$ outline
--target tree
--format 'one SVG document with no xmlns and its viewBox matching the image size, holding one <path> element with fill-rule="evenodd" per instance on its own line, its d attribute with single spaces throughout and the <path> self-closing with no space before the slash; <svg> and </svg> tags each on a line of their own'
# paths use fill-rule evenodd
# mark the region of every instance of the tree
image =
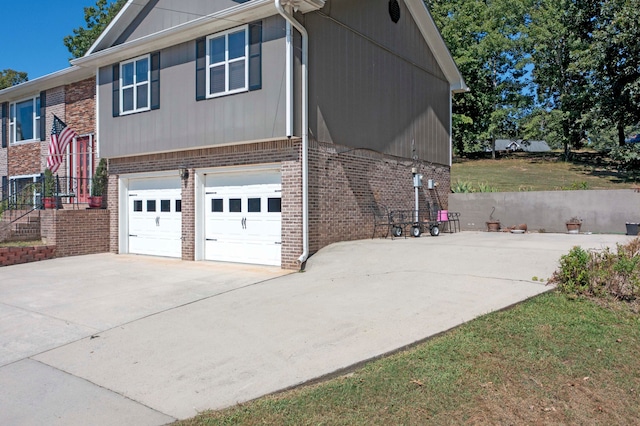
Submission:
<svg viewBox="0 0 640 426">
<path fill-rule="evenodd" d="M 626 126 L 636 125 L 640 120 L 640 9 L 637 3 L 625 0 L 608 0 L 598 2 L 591 10 L 591 18 L 593 22 L 593 31 L 586 36 L 591 45 L 580 53 L 579 60 L 582 67 L 592 71 L 589 75 L 596 99 L 595 117 L 616 130 L 618 146 L 625 146 Z"/>
<path fill-rule="evenodd" d="M 534 5 L 529 33 L 532 46 L 532 59 L 534 64 L 533 77 L 543 112 L 538 111 L 538 117 L 543 119 L 542 125 L 552 126 L 552 136 L 558 139 L 564 149 L 565 159 L 569 157 L 571 149 L 580 147 L 586 131 L 585 117 L 593 103 L 590 84 L 587 77 L 588 73 L 576 62 L 578 55 L 589 48 L 586 36 L 592 30 L 591 13 L 588 6 L 589 1 L 577 0 L 540 0 Z M 535 126 L 527 128 L 529 132 L 535 132 Z"/>
<path fill-rule="evenodd" d="M 0 90 L 9 87 L 28 81 L 28 77 L 26 72 L 21 72 L 10 69 L 6 69 L 1 71 L 0 72 Z"/>
<path fill-rule="evenodd" d="M 102 32 L 125 4 L 127 0 L 117 0 L 113 1 L 103 0 L 97 0 L 96 5 L 91 7 L 84 7 L 86 27 L 79 27 L 73 30 L 73 35 L 69 35 L 64 38 L 64 44 L 75 59 L 85 55 L 85 54 Z"/>
<path fill-rule="evenodd" d="M 529 60 L 526 28 L 529 18 L 532 0 L 425 0 L 463 76 L 472 89 L 470 93 L 454 97 L 452 122 L 454 147 L 460 155 L 468 150 L 475 150 L 482 141 L 491 140 L 495 157 L 495 138 L 502 136 L 516 136 L 520 117 L 533 105 L 533 94 L 527 90 L 526 67 Z"/>
</svg>

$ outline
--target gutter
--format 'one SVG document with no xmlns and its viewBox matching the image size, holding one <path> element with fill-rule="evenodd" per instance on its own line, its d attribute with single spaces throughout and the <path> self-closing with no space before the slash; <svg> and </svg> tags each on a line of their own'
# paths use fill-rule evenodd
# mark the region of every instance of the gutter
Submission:
<svg viewBox="0 0 640 426">
<path fill-rule="evenodd" d="M 302 115 L 301 119 L 302 133 L 302 196 L 303 244 L 303 253 L 297 260 L 302 264 L 306 261 L 309 255 L 309 217 L 308 200 L 309 196 L 308 183 L 308 147 L 309 143 L 308 126 L 308 34 L 304 26 L 293 17 L 290 12 L 285 10 L 280 0 L 274 0 L 275 6 L 280 15 L 297 30 L 299 31 L 302 37 L 302 52 L 301 109 Z M 291 82 L 291 92 L 293 92 L 293 75 L 287 75 L 287 81 Z M 293 67 L 287 67 L 287 74 L 293 74 Z M 289 114 L 293 115 L 293 109 L 289 109 Z M 291 123 L 293 122 L 292 117 L 288 117 Z M 288 3 L 292 2 L 284 0 Z"/>
</svg>

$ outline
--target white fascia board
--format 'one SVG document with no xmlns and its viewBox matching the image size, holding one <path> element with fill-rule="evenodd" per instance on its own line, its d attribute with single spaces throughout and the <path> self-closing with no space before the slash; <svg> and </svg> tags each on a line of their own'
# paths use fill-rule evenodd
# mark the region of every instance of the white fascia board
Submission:
<svg viewBox="0 0 640 426">
<path fill-rule="evenodd" d="M 133 21 L 149 2 L 151 0 L 128 0 L 128 1 L 91 46 L 84 56 L 89 56 L 105 42 L 111 46 L 120 35 Z"/>
<path fill-rule="evenodd" d="M 423 0 L 404 0 L 409 10 L 417 24 L 423 36 L 450 85 L 451 92 L 456 93 L 468 92 L 469 90 L 460 72 L 435 23 Z"/>
<path fill-rule="evenodd" d="M 7 88 L 0 90 L 0 102 L 17 100 L 26 96 L 32 95 L 38 92 L 73 83 L 93 77 L 95 74 L 95 69 L 84 68 L 73 66 L 59 71 Z"/>
<path fill-rule="evenodd" d="M 126 43 L 88 54 L 81 58 L 73 60 L 71 64 L 83 67 L 90 66 L 103 66 L 175 45 L 254 21 L 277 14 L 273 4 L 273 0 L 253 0 L 176 26 Z M 303 14 L 324 7 L 325 0 L 305 0 L 300 10 Z M 115 31 L 119 33 L 114 22 L 113 27 L 107 28 L 101 37 L 105 40 L 118 37 L 116 35 L 106 36 L 107 32 Z M 125 11 L 124 7 L 119 16 L 122 23 L 125 18 L 121 16 Z M 134 19 L 137 14 L 132 13 L 128 20 Z M 99 44 L 100 38 L 91 49 L 95 49 Z"/>
</svg>

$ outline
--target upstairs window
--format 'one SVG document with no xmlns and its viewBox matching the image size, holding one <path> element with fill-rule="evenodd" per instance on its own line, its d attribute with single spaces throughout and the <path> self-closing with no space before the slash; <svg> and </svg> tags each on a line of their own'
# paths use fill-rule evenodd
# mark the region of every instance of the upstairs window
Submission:
<svg viewBox="0 0 640 426">
<path fill-rule="evenodd" d="M 120 64 L 120 110 L 121 114 L 140 112 L 149 110 L 151 101 L 150 96 L 151 93 L 150 88 L 150 55 L 146 55 Z"/>
<path fill-rule="evenodd" d="M 244 26 L 239 29 L 235 29 L 220 33 L 207 37 L 207 97 L 213 97 L 247 91 L 249 78 L 248 65 L 248 43 L 249 37 L 248 30 L 248 26 Z"/>
<path fill-rule="evenodd" d="M 126 61 L 112 66 L 113 80 L 112 107 L 113 117 L 145 111 L 160 109 L 160 52 L 155 52 L 150 54 Z"/>
<path fill-rule="evenodd" d="M 32 98 L 10 104 L 9 123 L 10 144 L 26 141 L 40 140 L 41 136 L 40 113 L 41 109 L 40 100 L 40 95 Z"/>
</svg>

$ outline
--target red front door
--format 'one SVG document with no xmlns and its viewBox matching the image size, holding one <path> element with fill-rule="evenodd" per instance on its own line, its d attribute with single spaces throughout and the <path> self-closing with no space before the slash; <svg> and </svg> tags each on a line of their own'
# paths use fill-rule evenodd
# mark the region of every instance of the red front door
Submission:
<svg viewBox="0 0 640 426">
<path fill-rule="evenodd" d="M 77 137 L 72 146 L 73 151 L 71 157 L 71 166 L 72 188 L 77 198 L 77 202 L 87 202 L 90 195 L 90 185 L 93 174 L 93 139 L 92 135 Z"/>
</svg>

